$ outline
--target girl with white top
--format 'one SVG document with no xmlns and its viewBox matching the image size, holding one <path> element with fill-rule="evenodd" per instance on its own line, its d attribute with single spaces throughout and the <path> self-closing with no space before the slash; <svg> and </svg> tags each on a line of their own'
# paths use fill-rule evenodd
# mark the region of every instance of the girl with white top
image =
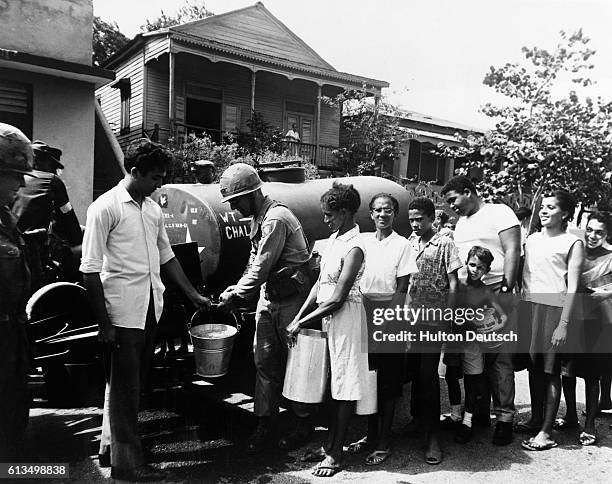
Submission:
<svg viewBox="0 0 612 484">
<path fill-rule="evenodd" d="M 399 210 L 399 203 L 391 194 L 379 193 L 372 198 L 369 205 L 371 218 L 375 224 L 376 232 L 361 234 L 366 261 L 365 270 L 360 283 L 369 329 L 389 333 L 402 329 L 405 323 L 386 322 L 382 325 L 373 325 L 372 318 L 375 309 L 382 310 L 404 305 L 408 288 L 410 275 L 418 272 L 415 255 L 408 240 L 396 233 L 393 229 L 394 220 Z M 396 400 L 401 396 L 406 374 L 405 344 L 384 342 L 373 348 L 376 339 L 369 337 L 369 369 L 377 371 L 378 414 L 371 415 L 368 420 L 368 432 L 367 436 L 349 445 L 348 452 L 357 453 L 369 446 L 372 450 L 365 460 L 366 465 L 378 465 L 385 461 L 391 453 L 389 441 Z"/>
<path fill-rule="evenodd" d="M 364 252 L 361 246 L 359 226 L 355 222 L 355 215 L 361 203 L 359 194 L 352 186 L 334 182 L 333 187 L 320 198 L 324 221 L 333 232 L 322 255 L 319 278 L 294 320 L 286 329 L 290 345 L 294 344 L 300 328 L 323 318 L 322 330 L 328 332 L 328 347 L 330 358 L 331 382 L 331 393 L 335 406 L 327 441 L 324 447 L 318 451 L 310 451 L 308 460 L 322 460 L 312 472 L 316 477 L 330 477 L 339 472 L 344 441 L 350 418 L 353 413 L 356 401 L 366 397 L 365 376 L 368 370 L 368 354 L 362 347 L 362 335 L 365 331 L 365 317 L 359 285 L 364 268 Z"/>
<path fill-rule="evenodd" d="M 552 195 L 543 198 L 539 214 L 542 230 L 528 237 L 525 246 L 525 265 L 523 275 L 523 304 L 519 327 L 519 345 L 525 355 L 528 370 L 531 401 L 531 420 L 519 426 L 538 432 L 536 436 L 522 442 L 523 449 L 539 451 L 556 447 L 557 443 L 551 438 L 553 425 L 560 401 L 561 385 L 561 351 L 565 348 L 570 321 L 572 317 L 584 256 L 583 242 L 576 236 L 566 231 L 576 207 L 575 199 L 567 191 L 559 190 Z"/>
</svg>

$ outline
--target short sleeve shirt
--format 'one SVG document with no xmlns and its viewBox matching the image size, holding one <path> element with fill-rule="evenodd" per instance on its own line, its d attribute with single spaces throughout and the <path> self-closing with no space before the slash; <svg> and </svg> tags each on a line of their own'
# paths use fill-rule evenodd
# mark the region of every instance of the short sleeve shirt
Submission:
<svg viewBox="0 0 612 484">
<path fill-rule="evenodd" d="M 80 271 L 84 273 L 99 273 L 103 288 L 107 311 L 113 325 L 127 328 L 144 329 L 151 292 L 153 296 L 156 319 L 160 319 L 162 311 L 164 286 L 161 280 L 160 266 L 175 258 L 165 229 L 162 209 L 150 198 L 146 196 L 141 206 L 131 198 L 122 180 L 113 188 L 94 201 L 88 209 L 86 228 L 83 241 Z"/>
<path fill-rule="evenodd" d="M 419 272 L 412 277 L 410 285 L 410 294 L 414 303 L 434 307 L 445 304 L 447 295 L 449 291 L 449 282 L 448 275 L 462 267 L 462 263 L 459 257 L 457 248 L 450 238 L 436 234 L 431 238 L 423 248 L 420 247 L 420 237 L 413 233 L 409 239 L 413 249 L 416 253 L 416 262 Z"/>
<path fill-rule="evenodd" d="M 376 233 L 362 233 L 362 242 L 366 260 L 364 273 L 361 278 L 360 287 L 362 294 L 366 295 L 371 299 L 388 299 L 395 293 L 397 286 L 397 278 L 418 272 L 416 264 L 416 255 L 407 239 L 393 231 L 390 235 L 381 240 L 377 240 Z"/>
<path fill-rule="evenodd" d="M 499 236 L 500 232 L 519 225 L 518 219 L 510 207 L 503 204 L 484 204 L 476 213 L 468 217 L 462 215 L 457 222 L 454 234 L 454 240 L 459 252 L 460 259 L 465 262 L 469 251 L 474 246 L 480 246 L 489 249 L 494 257 L 490 270 L 482 279 L 485 284 L 489 285 L 501 282 L 504 274 L 504 253 Z"/>
<path fill-rule="evenodd" d="M 320 304 L 330 299 L 334 292 L 344 265 L 344 259 L 352 249 L 357 248 L 363 250 L 360 235 L 359 226 L 356 226 L 339 236 L 337 232 L 331 235 L 321 258 L 319 282 L 319 287 L 316 302 Z M 347 302 L 362 302 L 361 293 L 359 289 L 360 280 L 364 271 L 365 264 L 362 264 L 346 299 Z"/>
</svg>

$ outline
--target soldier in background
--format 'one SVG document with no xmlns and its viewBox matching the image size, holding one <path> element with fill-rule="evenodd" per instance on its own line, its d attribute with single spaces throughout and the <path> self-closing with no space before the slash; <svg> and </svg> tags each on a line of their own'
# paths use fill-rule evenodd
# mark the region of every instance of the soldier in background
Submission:
<svg viewBox="0 0 612 484">
<path fill-rule="evenodd" d="M 26 258 L 25 244 L 10 208 L 16 198 L 19 188 L 24 185 L 24 175 L 32 175 L 32 150 L 30 141 L 21 131 L 10 125 L 0 123 L 0 462 L 14 461 L 19 459 L 28 420 L 30 399 L 27 382 L 30 357 L 26 326 L 25 306 L 30 294 L 30 274 Z"/>
<path fill-rule="evenodd" d="M 33 248 L 38 246 L 37 266 L 34 270 L 34 284 L 36 288 L 57 279 L 76 281 L 80 280 L 77 261 L 82 241 L 82 231 L 76 215 L 70 202 L 65 184 L 56 172 L 65 167 L 61 162 L 62 151 L 38 140 L 32 143 L 34 158 L 34 177 L 26 179 L 25 186 L 20 189 L 12 210 L 17 219 L 17 227 L 24 232 L 28 231 L 32 233 L 31 240 Z M 58 261 L 59 269 L 51 260 Z M 78 255 L 72 255 L 75 248 Z"/>
<path fill-rule="evenodd" d="M 75 213 L 69 199 L 65 184 L 57 174 L 57 169 L 64 169 L 64 165 L 60 161 L 62 153 L 60 149 L 52 147 L 42 141 L 37 140 L 32 143 L 32 147 L 34 154 L 34 174 L 36 178 L 27 179 L 25 185 L 20 191 L 14 205 L 13 211 L 18 220 L 18 227 L 23 231 L 32 230 L 40 228 L 48 229 L 53 222 L 53 232 L 72 246 L 80 245 L 82 241 L 82 231 Z"/>
<path fill-rule="evenodd" d="M 212 184 L 213 182 L 215 171 L 215 164 L 211 161 L 202 159 L 197 161 L 193 162 L 192 171 L 194 172 L 197 182 L 201 184 Z"/>
</svg>

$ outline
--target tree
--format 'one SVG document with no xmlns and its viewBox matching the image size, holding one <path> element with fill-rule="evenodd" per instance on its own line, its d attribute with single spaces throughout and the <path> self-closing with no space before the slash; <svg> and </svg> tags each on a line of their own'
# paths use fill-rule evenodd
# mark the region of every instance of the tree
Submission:
<svg viewBox="0 0 612 484">
<path fill-rule="evenodd" d="M 116 22 L 108 23 L 95 15 L 93 23 L 93 33 L 92 46 L 93 50 L 92 61 L 93 65 L 99 66 L 128 43 L 130 39 L 120 32 Z"/>
<path fill-rule="evenodd" d="M 385 163 L 397 159 L 401 155 L 402 146 L 409 138 L 409 133 L 399 126 L 400 110 L 382 98 L 376 102 L 364 89 L 346 91 L 333 98 L 323 98 L 323 102 L 337 109 L 344 114 L 341 120 L 342 128 L 342 146 L 334 152 L 344 170 L 350 174 L 390 176 L 384 169 Z"/>
<path fill-rule="evenodd" d="M 497 120 L 496 128 L 482 136 L 456 137 L 461 143 L 460 147 L 438 146 L 438 152 L 446 156 L 466 159 L 465 169 L 476 168 L 484 175 L 479 185 L 484 197 L 490 199 L 501 199 L 510 197 L 515 205 L 530 205 L 533 213 L 541 195 L 552 189 L 563 188 L 575 194 L 583 209 L 606 201 L 611 195 L 610 184 L 611 124 L 612 103 L 579 95 L 574 89 L 567 96 L 557 97 L 553 94 L 561 89 L 564 81 L 571 81 L 579 90 L 594 83 L 586 74 L 594 66 L 589 62 L 596 51 L 588 47 L 590 40 L 580 30 L 571 35 L 561 32 L 561 39 L 553 52 L 535 47 L 522 49 L 526 62 L 522 65 L 509 63 L 501 67 L 491 67 L 483 82 L 508 99 L 506 106 L 484 105 L 480 110 L 486 115 Z"/>
<path fill-rule="evenodd" d="M 186 0 L 184 5 L 180 7 L 175 16 L 169 16 L 162 9 L 160 12 L 160 16 L 154 20 L 146 19 L 146 23 L 140 27 L 143 32 L 150 32 L 164 28 L 182 24 L 188 22 L 203 19 L 215 15 L 205 7 L 204 1 L 200 0 Z"/>
</svg>

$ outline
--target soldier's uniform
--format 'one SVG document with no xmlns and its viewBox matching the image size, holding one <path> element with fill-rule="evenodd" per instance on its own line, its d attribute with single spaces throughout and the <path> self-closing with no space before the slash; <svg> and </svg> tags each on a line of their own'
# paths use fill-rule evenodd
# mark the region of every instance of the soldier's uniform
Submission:
<svg viewBox="0 0 612 484">
<path fill-rule="evenodd" d="M 284 379 L 288 350 L 286 328 L 296 316 L 307 297 L 312 285 L 308 267 L 309 247 L 300 222 L 288 208 L 261 193 L 262 182 L 254 169 L 247 165 L 238 163 L 229 167 L 220 177 L 220 187 L 224 202 L 229 202 L 245 216 L 253 216 L 250 235 L 252 247 L 247 269 L 236 285 L 228 288 L 220 297 L 222 304 L 234 298 L 252 299 L 259 293 L 256 315 L 256 327 L 254 345 L 254 357 L 256 369 L 255 414 L 260 418 L 257 428 L 249 440 L 247 447 L 248 452 L 258 452 L 271 436 L 270 418 L 278 413 Z M 291 435 L 278 442 L 281 447 L 287 448 L 302 438 L 309 429 L 305 428 L 301 437 L 299 424 L 295 436 Z M 293 409 L 297 416 L 303 417 L 308 412 L 295 402 Z M 244 196 L 252 193 L 249 203 L 243 204 Z M 256 209 L 253 196 L 258 200 Z"/>
<path fill-rule="evenodd" d="M 232 292 L 238 296 L 250 300 L 255 293 L 260 292 L 256 314 L 256 331 L 254 345 L 254 356 L 256 369 L 255 412 L 256 416 L 272 416 L 277 413 L 283 384 L 288 350 L 285 328 L 294 318 L 307 296 L 311 286 L 307 269 L 309 254 L 307 242 L 300 223 L 293 213 L 286 207 L 266 197 L 261 212 L 253 221 L 250 235 L 252 246 L 248 267 Z"/>
<path fill-rule="evenodd" d="M 25 307 L 30 294 L 30 274 L 26 260 L 26 251 L 24 242 L 16 225 L 16 221 L 7 205 L 0 202 L 0 462 L 5 462 L 19 458 L 24 435 L 28 420 L 30 398 L 27 381 L 30 357 L 26 326 Z M 21 176 L 31 173 L 32 154 L 29 140 L 18 129 L 0 122 L 0 177 Z"/>
<path fill-rule="evenodd" d="M 29 347 L 26 332 L 25 306 L 30 293 L 30 279 L 25 257 L 25 245 L 16 226 L 16 221 L 7 207 L 0 207 L 0 396 L 0 456 L 9 455 L 18 448 L 27 424 L 29 411 L 29 394 L 27 382 L 27 374 L 29 367 Z"/>
</svg>

